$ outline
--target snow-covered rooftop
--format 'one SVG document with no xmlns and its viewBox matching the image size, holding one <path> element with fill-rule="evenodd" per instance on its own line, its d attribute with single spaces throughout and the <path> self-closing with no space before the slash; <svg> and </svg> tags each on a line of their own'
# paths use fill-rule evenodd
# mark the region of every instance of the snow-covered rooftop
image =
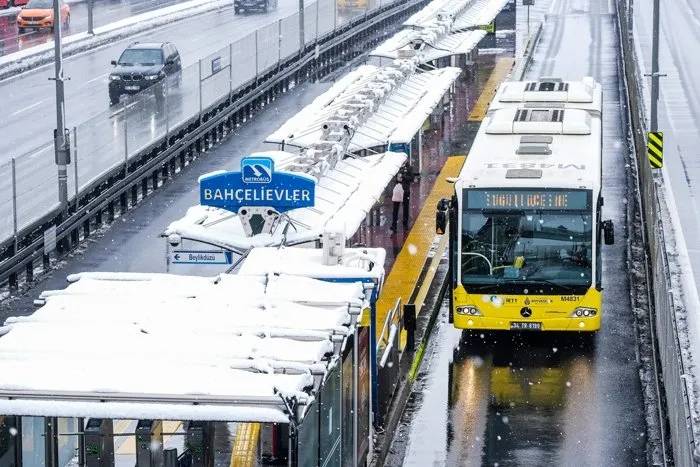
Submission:
<svg viewBox="0 0 700 467">
<path fill-rule="evenodd" d="M 468 8 L 456 16 L 452 27 L 454 31 L 470 29 L 490 24 L 496 17 L 504 7 L 508 4 L 510 0 L 472 0 Z"/>
<path fill-rule="evenodd" d="M 381 248 L 346 248 L 340 259 L 339 265 L 323 265 L 323 250 L 315 248 L 283 248 L 253 248 L 242 263 L 238 272 L 241 275 L 257 275 L 272 273 L 280 273 L 327 279 L 369 278 L 380 281 L 384 275 L 385 250 Z"/>
<path fill-rule="evenodd" d="M 277 391 L 295 396 L 303 403 L 313 397 L 308 390 L 314 385 L 314 374 L 324 374 L 342 340 L 354 327 L 354 316 L 367 306 L 362 283 L 332 283 L 309 278 L 274 274 L 251 276 L 223 275 L 209 278 L 151 274 L 85 273 L 69 277 L 70 284 L 65 290 L 45 292 L 41 297 L 42 307 L 30 316 L 9 318 L 0 329 L 0 414 L 241 421 L 288 421 Z"/>
<path fill-rule="evenodd" d="M 409 143 L 443 96 L 460 74 L 460 68 L 448 67 L 424 72 L 413 72 L 395 87 L 376 87 L 376 93 L 387 93 L 366 121 L 360 124 L 355 131 L 350 143 L 348 150 L 353 151 L 395 143 Z M 308 147 L 321 138 L 323 123 L 333 116 L 339 107 L 356 98 L 360 89 L 365 89 L 372 80 L 378 81 L 377 76 L 387 72 L 386 68 L 369 65 L 363 65 L 350 73 L 266 138 L 267 142 L 285 144 L 300 147 Z"/>
<path fill-rule="evenodd" d="M 323 233 L 330 227 L 335 231 L 342 231 L 349 239 L 357 230 L 369 211 L 380 198 L 386 186 L 399 170 L 407 156 L 403 153 L 387 152 L 359 158 L 346 158 L 338 162 L 335 167 L 320 178 L 316 186 L 316 202 L 314 207 L 297 209 L 287 212 L 288 218 L 284 217 L 272 234 L 263 233 L 250 237 L 246 236 L 240 220 L 236 214 L 220 209 L 198 205 L 190 208 L 184 217 L 170 224 L 163 235 L 177 234 L 185 239 L 197 241 L 239 252 L 245 251 L 252 247 L 281 245 L 286 231 L 286 244 L 291 245 L 310 242 L 320 239 Z"/>
<path fill-rule="evenodd" d="M 486 35 L 486 30 L 475 30 L 465 31 L 452 34 L 436 35 L 430 40 L 426 41 L 421 54 L 421 62 L 429 62 L 444 57 L 460 54 L 467 54 L 473 50 L 477 45 Z M 411 41 L 415 40 L 419 31 L 409 29 L 405 29 L 398 32 L 380 45 L 370 53 L 370 56 L 391 59 L 395 59 L 399 57 L 401 49 L 411 45 Z"/>
</svg>

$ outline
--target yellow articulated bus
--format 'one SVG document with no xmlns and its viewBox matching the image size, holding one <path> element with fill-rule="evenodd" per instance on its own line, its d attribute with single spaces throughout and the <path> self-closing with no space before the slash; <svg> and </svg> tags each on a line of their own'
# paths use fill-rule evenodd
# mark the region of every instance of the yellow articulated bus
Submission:
<svg viewBox="0 0 700 467">
<path fill-rule="evenodd" d="M 443 199 L 437 205 L 436 228 L 439 235 L 449 231 L 450 278 L 450 321 L 459 329 L 593 332 L 600 329 L 602 308 L 601 245 L 614 243 L 613 221 L 602 221 L 602 90 L 600 84 L 588 77 L 576 82 L 543 77 L 540 81 L 507 82 L 500 86 L 481 125 L 460 175 L 455 181 L 455 193 L 451 199 Z"/>
</svg>

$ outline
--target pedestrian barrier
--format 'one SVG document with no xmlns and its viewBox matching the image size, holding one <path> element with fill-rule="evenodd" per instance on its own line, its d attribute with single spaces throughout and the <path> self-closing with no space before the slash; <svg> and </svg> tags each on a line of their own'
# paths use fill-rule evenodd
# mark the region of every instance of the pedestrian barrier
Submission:
<svg viewBox="0 0 700 467">
<path fill-rule="evenodd" d="M 60 253 L 69 249 L 101 225 L 133 206 L 202 153 L 221 140 L 234 128 L 244 123 L 278 96 L 307 79 L 324 75 L 366 50 L 383 37 L 395 22 L 405 17 L 423 4 L 425 0 L 379 4 L 346 22 L 338 21 L 340 14 L 332 0 L 320 0 L 305 8 L 305 36 L 308 41 L 299 48 L 299 22 L 298 13 L 259 30 L 184 69 L 179 77 L 162 83 L 130 100 L 124 105 L 97 116 L 73 128 L 71 163 L 69 167 L 69 206 L 59 207 L 52 143 L 48 143 L 29 154 L 15 159 L 0 167 L 0 178 L 14 182 L 0 187 L 0 285 L 18 286 L 20 273 L 25 272 L 28 281 L 33 279 L 35 262 L 43 260 L 44 268 L 48 267 L 54 243 Z M 55 234 L 46 239 L 44 233 L 54 228 Z"/>
</svg>

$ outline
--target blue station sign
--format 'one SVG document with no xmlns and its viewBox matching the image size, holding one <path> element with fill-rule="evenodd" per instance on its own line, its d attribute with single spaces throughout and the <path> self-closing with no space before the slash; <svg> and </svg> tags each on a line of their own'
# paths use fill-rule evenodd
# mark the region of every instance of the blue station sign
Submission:
<svg viewBox="0 0 700 467">
<path fill-rule="evenodd" d="M 213 174 L 200 179 L 200 204 L 224 209 L 229 211 L 236 212 L 242 207 L 270 207 L 280 212 L 300 208 L 313 206 L 315 201 L 315 178 L 304 174 L 274 170 L 274 159 L 267 157 L 247 157 L 242 159 L 240 172 L 226 172 Z"/>
</svg>

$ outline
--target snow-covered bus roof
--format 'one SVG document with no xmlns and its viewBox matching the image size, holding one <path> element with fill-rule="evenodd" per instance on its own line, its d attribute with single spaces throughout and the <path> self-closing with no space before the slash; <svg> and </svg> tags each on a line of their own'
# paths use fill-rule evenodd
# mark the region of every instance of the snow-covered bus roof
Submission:
<svg viewBox="0 0 700 467">
<path fill-rule="evenodd" d="M 321 139 L 323 124 L 331 118 L 342 105 L 357 99 L 359 90 L 373 89 L 382 99 L 369 118 L 356 129 L 348 148 L 350 152 L 386 145 L 392 143 L 409 143 L 462 71 L 458 68 L 451 67 L 423 72 L 413 72 L 395 88 L 382 85 L 382 74 L 396 72 L 371 65 L 363 65 L 352 71 L 266 138 L 266 142 L 289 145 L 303 148 L 308 147 Z"/>
<path fill-rule="evenodd" d="M 297 209 L 286 212 L 292 222 L 290 227 L 286 228 L 289 222 L 286 217 L 281 219 L 275 231 L 271 234 L 264 233 L 250 237 L 246 236 L 242 223 L 236 214 L 222 209 L 198 205 L 189 208 L 185 216 L 169 225 L 163 235 L 168 236 L 174 234 L 188 240 L 197 241 L 238 252 L 243 252 L 253 247 L 281 245 L 285 240 L 284 233 L 286 229 L 286 244 L 291 245 L 313 242 L 321 238 L 324 233 L 331 225 L 335 231 L 342 230 L 346 238 L 352 237 L 376 202 L 380 199 L 384 190 L 406 160 L 405 153 L 388 152 L 357 158 L 345 158 L 318 180 L 316 187 L 316 202 L 314 207 Z"/>
<path fill-rule="evenodd" d="M 280 248 L 255 248 L 251 250 L 241 265 L 238 274 L 243 275 L 256 275 L 271 273 L 279 273 L 326 279 L 347 279 L 368 278 L 380 282 L 384 276 L 384 265 L 386 254 L 384 248 L 345 248 L 338 265 L 323 265 L 323 250 L 316 248 L 294 248 L 282 247 Z"/>
<path fill-rule="evenodd" d="M 566 108 L 577 108 L 575 109 L 602 111 L 602 86 L 591 77 L 585 77 L 579 81 L 566 81 L 556 78 L 542 78 L 536 81 L 509 81 L 502 84 L 499 88 L 490 106 L 489 111 L 520 104 L 537 105 L 560 105 Z"/>
<path fill-rule="evenodd" d="M 278 274 L 251 276 L 222 275 L 210 278 L 152 274 L 85 273 L 69 277 L 71 284 L 65 289 L 41 294 L 43 306 L 30 316 L 8 318 L 0 334 L 0 415 L 22 415 L 152 419 L 288 422 L 284 405 L 277 392 L 298 398 L 303 405 L 311 400 L 316 375 L 323 375 L 329 365 L 334 364 L 342 339 L 355 327 L 356 315 L 367 306 L 362 282 L 336 283 Z"/>
<path fill-rule="evenodd" d="M 602 131 L 601 112 L 596 107 L 601 101 L 597 93 L 600 88 L 599 84 L 595 83 L 592 102 L 574 103 L 549 102 L 536 104 L 531 103 L 494 101 L 480 127 L 457 183 L 457 190 L 471 187 L 572 188 L 592 189 L 595 196 L 600 190 L 601 178 L 601 153 Z M 514 83 L 503 84 L 496 95 L 503 94 L 503 88 Z"/>
</svg>

